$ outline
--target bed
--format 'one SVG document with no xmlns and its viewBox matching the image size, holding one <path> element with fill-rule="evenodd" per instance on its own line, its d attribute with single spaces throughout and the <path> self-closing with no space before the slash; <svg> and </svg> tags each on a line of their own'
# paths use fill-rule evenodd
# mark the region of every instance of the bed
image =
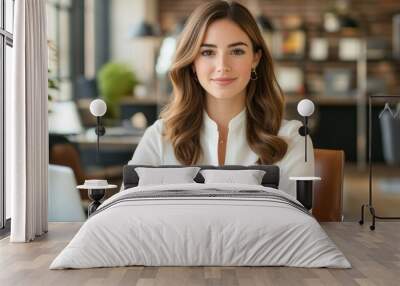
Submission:
<svg viewBox="0 0 400 286">
<path fill-rule="evenodd" d="M 204 183 L 204 178 L 199 172 L 192 183 L 151 185 L 140 186 L 136 167 L 152 167 L 150 166 L 124 166 L 124 180 L 125 190 L 107 199 L 85 223 L 75 236 L 50 265 L 50 269 L 109 267 L 136 265 L 153 266 L 276 266 L 309 267 L 350 268 L 350 264 L 343 254 L 330 239 L 313 216 L 297 200 L 277 188 L 279 181 L 279 168 L 275 166 L 198 166 L 202 170 L 213 169 L 236 170 L 258 169 L 265 171 L 260 185 L 229 183 Z M 167 169 L 174 166 L 161 166 Z"/>
</svg>

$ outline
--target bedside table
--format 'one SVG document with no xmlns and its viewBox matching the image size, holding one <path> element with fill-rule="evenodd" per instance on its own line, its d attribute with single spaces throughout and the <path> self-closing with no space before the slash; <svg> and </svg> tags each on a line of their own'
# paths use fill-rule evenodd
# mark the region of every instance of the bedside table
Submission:
<svg viewBox="0 0 400 286">
<path fill-rule="evenodd" d="M 101 205 L 101 201 L 104 197 L 107 190 L 116 188 L 118 186 L 116 185 L 109 185 L 106 180 L 85 180 L 85 184 L 83 185 L 77 186 L 77 189 L 87 189 L 89 198 L 93 201 L 89 204 L 88 209 L 88 217 L 97 210 L 97 208 Z"/>
<path fill-rule="evenodd" d="M 310 211 L 312 209 L 313 199 L 313 181 L 317 181 L 322 179 L 319 177 L 305 176 L 307 177 L 289 177 L 290 180 L 295 180 L 296 182 L 296 196 L 297 200 L 303 204 L 306 209 Z"/>
</svg>

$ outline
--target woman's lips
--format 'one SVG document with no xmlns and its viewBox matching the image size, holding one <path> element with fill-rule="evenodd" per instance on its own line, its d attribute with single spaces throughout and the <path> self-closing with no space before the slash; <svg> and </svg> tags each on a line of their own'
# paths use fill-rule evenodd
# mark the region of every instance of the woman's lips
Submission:
<svg viewBox="0 0 400 286">
<path fill-rule="evenodd" d="M 231 84 L 234 80 L 235 82 L 236 78 L 215 78 L 213 79 L 212 80 L 212 81 L 221 86 L 225 86 Z"/>
</svg>

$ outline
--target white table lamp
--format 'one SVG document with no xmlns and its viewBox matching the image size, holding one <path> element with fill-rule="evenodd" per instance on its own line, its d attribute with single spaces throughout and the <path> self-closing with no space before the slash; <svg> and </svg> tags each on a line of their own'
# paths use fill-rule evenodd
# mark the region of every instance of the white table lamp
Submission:
<svg viewBox="0 0 400 286">
<path fill-rule="evenodd" d="M 99 99 L 94 99 L 90 104 L 90 110 L 91 114 L 97 117 L 101 117 L 102 116 L 106 113 L 107 109 L 107 105 L 106 104 L 103 100 Z"/>
<path fill-rule="evenodd" d="M 320 180 L 322 179 L 319 177 L 294 177 L 292 176 L 288 179 L 296 181 L 296 198 L 304 205 L 307 210 L 311 211 L 313 204 L 313 181 Z M 303 99 L 298 103 L 297 108 L 298 113 L 304 118 L 303 122 L 303 126 L 299 130 L 299 134 L 305 137 L 305 162 L 307 162 L 307 136 L 309 133 L 308 126 L 308 119 L 314 112 L 315 108 L 314 104 L 311 100 L 307 99 Z"/>
<path fill-rule="evenodd" d="M 90 104 L 90 110 L 91 114 L 95 116 L 97 119 L 97 125 L 95 131 L 95 132 L 97 136 L 97 162 L 99 159 L 99 137 L 104 135 L 105 133 L 105 128 L 101 123 L 101 117 L 105 114 L 107 110 L 107 106 L 105 102 L 103 100 L 99 99 L 94 99 Z"/>
<path fill-rule="evenodd" d="M 310 117 L 314 112 L 315 108 L 314 104 L 311 100 L 307 99 L 303 99 L 298 103 L 297 108 L 298 113 L 303 117 L 304 117 L 303 124 L 303 125 L 299 130 L 300 135 L 305 137 L 305 162 L 307 162 L 307 135 L 309 134 L 308 125 L 308 117 Z"/>
</svg>

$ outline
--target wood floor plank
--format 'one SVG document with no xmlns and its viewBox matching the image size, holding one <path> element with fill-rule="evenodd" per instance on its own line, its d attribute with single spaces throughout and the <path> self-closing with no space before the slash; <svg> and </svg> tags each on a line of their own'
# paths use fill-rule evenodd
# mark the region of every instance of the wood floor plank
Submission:
<svg viewBox="0 0 400 286">
<path fill-rule="evenodd" d="M 379 222 L 375 231 L 370 231 L 368 225 L 360 226 L 356 223 L 347 222 L 345 223 L 322 223 L 323 227 L 331 239 L 335 242 L 352 264 L 353 269 L 317 269 L 282 267 L 145 267 L 141 266 L 52 271 L 48 269 L 51 262 L 68 243 L 82 225 L 78 223 L 51 223 L 49 227 L 49 233 L 31 243 L 9 243 L 8 239 L 0 240 L 0 286 L 33 285 L 125 285 L 148 286 L 179 286 L 183 285 L 204 286 L 226 285 L 233 286 L 298 285 L 366 285 L 387 286 L 398 285 L 398 273 L 400 273 L 400 222 Z"/>
</svg>

